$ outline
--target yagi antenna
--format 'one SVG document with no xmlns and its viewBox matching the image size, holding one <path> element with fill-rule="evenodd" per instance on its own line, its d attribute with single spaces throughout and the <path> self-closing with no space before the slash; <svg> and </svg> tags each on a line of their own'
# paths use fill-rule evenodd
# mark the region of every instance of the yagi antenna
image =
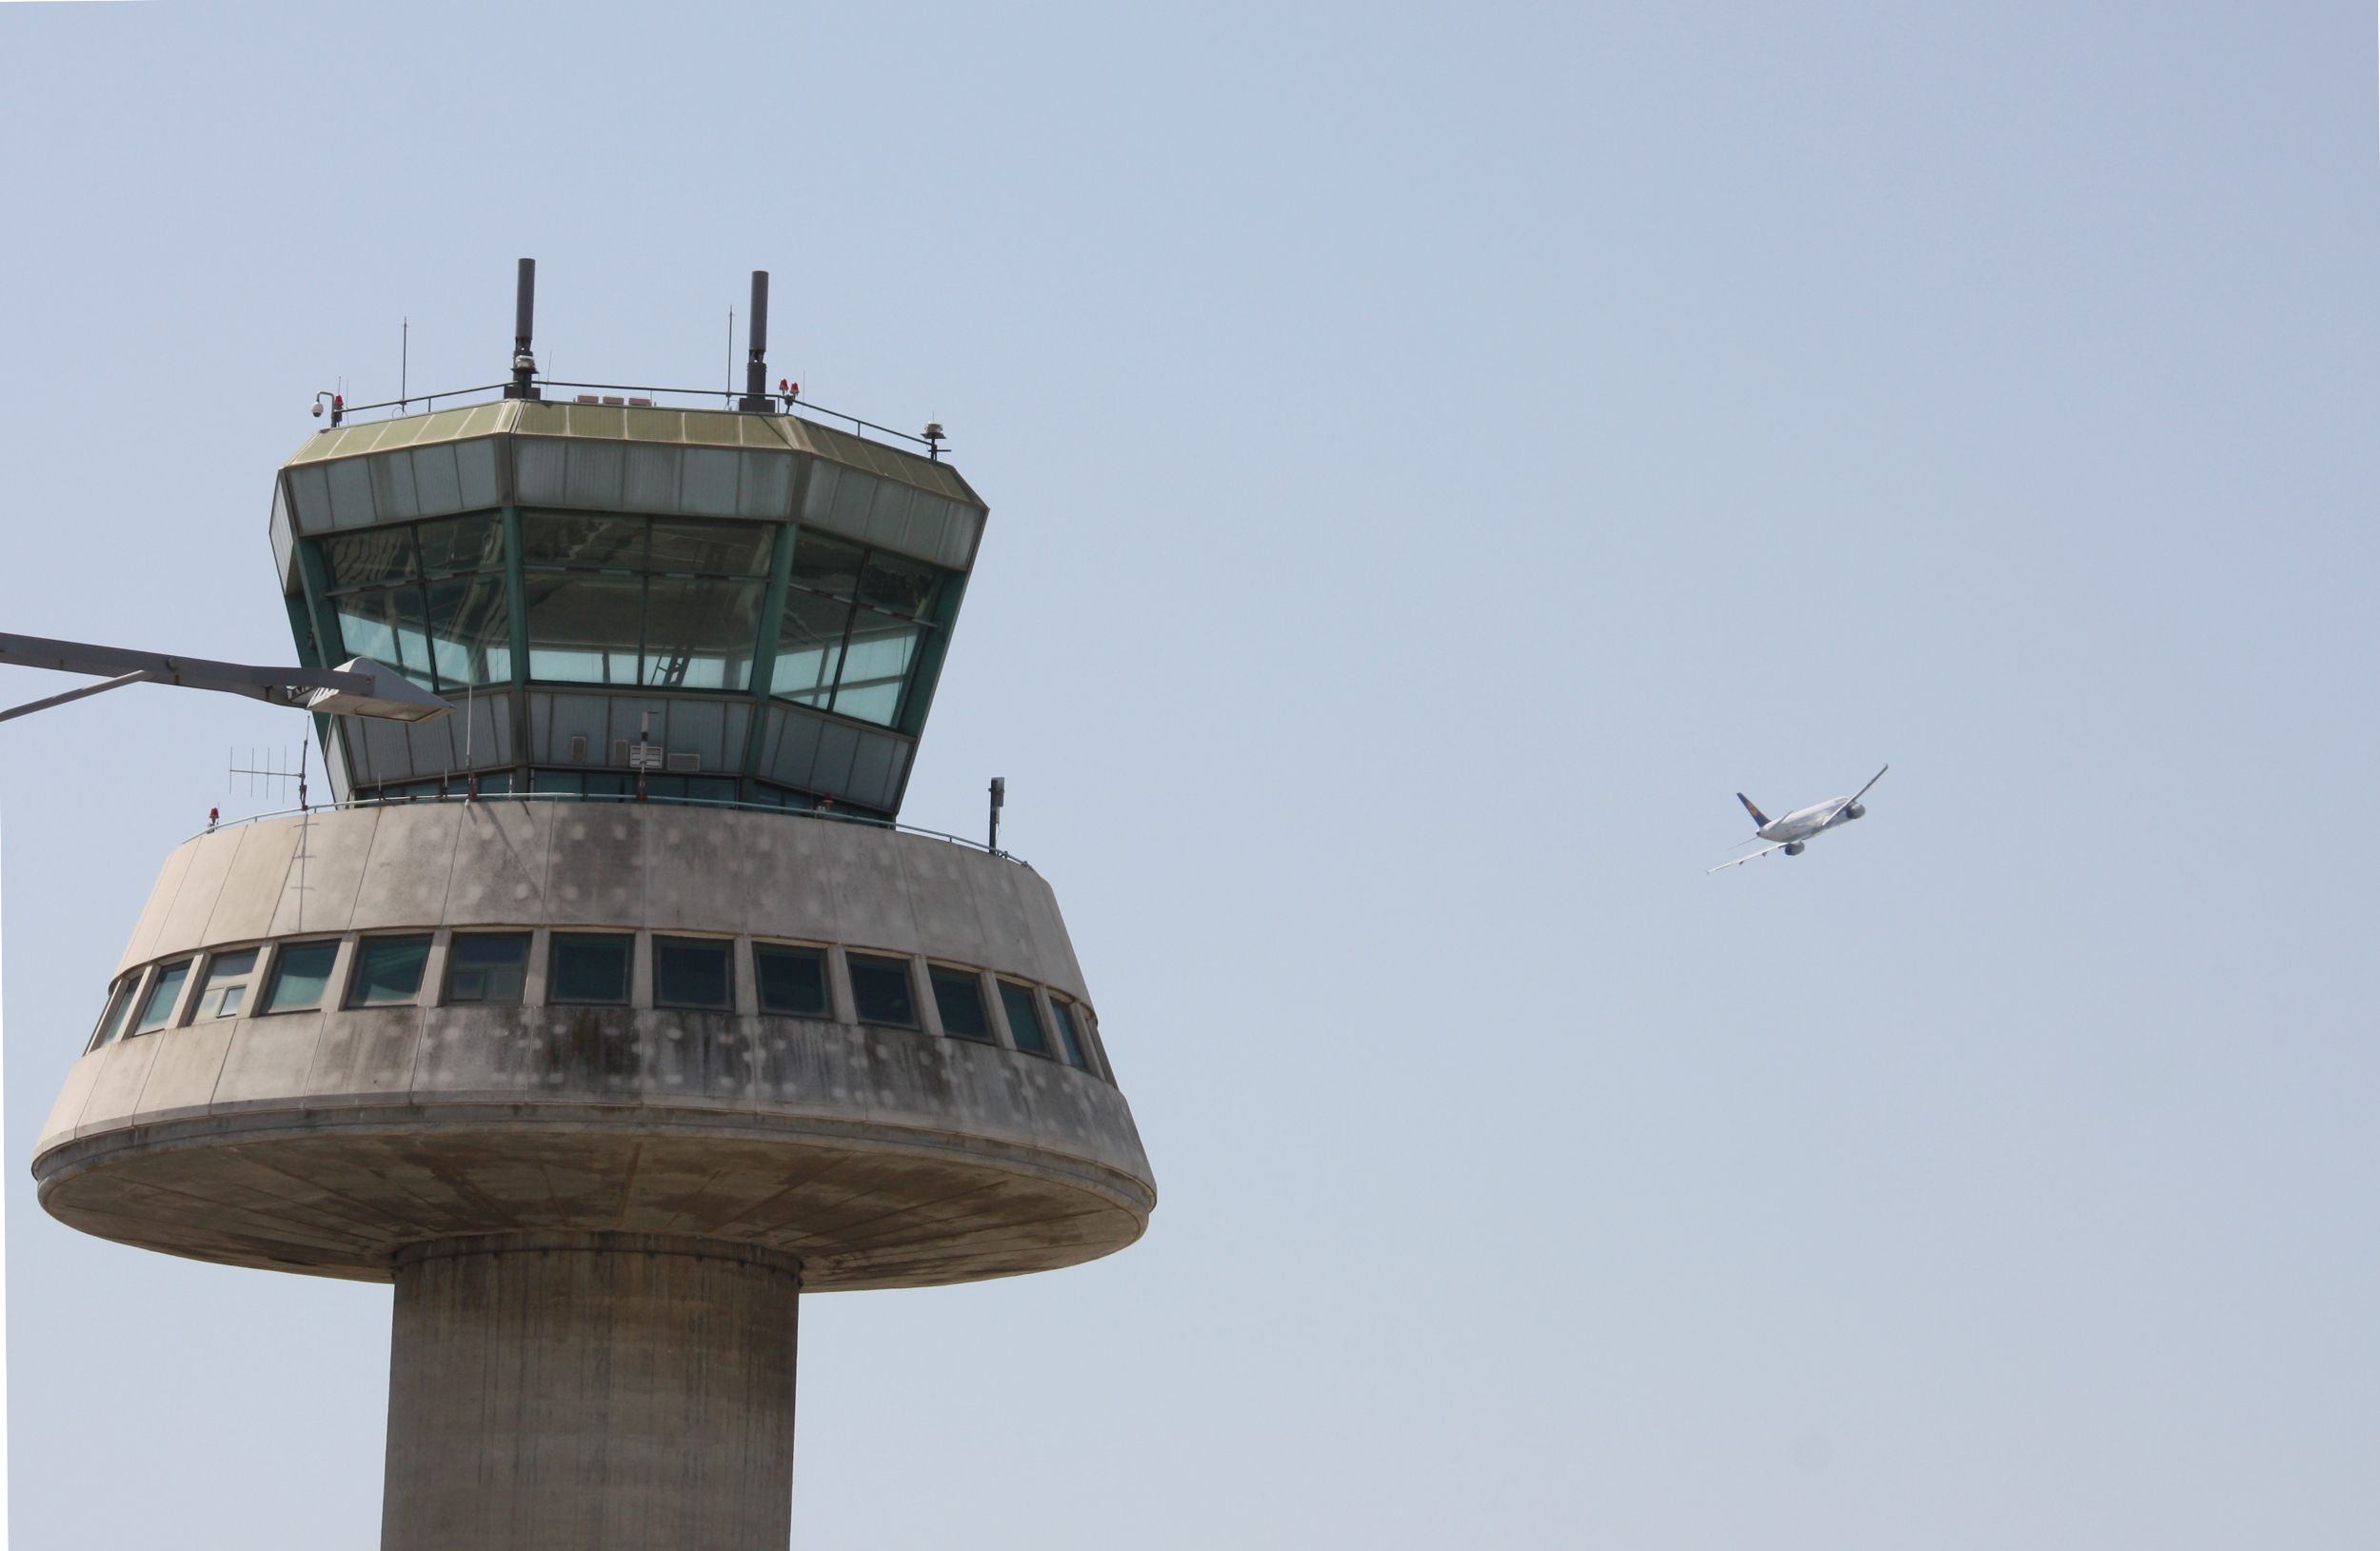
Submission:
<svg viewBox="0 0 2380 1551">
<path fill-rule="evenodd" d="M 268 797 L 285 795 L 288 783 L 304 783 L 306 771 L 303 750 L 299 764 L 292 766 L 287 761 L 287 749 L 266 751 L 261 755 L 252 746 L 247 766 L 239 766 L 236 749 L 228 752 L 228 795 L 239 795 L 238 777 L 248 777 L 248 797 L 257 796 L 260 782 Z"/>
</svg>

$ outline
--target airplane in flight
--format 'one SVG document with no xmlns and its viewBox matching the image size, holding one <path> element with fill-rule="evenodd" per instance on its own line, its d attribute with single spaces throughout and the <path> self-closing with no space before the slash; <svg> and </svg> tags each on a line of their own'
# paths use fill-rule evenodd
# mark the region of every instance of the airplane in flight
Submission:
<svg viewBox="0 0 2380 1551">
<path fill-rule="evenodd" d="M 1755 838 L 1773 843 L 1707 870 L 1712 874 L 1782 849 L 1789 857 L 1801 854 L 1810 840 L 1818 834 L 1865 816 L 1866 809 L 1859 802 L 1890 767 L 1888 764 L 1853 796 L 1835 798 L 1792 812 L 1773 822 L 1743 793 L 1735 794 L 1757 826 Z"/>
</svg>

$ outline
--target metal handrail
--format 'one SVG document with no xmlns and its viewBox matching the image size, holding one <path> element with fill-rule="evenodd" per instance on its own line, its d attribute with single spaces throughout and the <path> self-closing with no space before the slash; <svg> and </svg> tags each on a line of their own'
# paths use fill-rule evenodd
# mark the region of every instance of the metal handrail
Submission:
<svg viewBox="0 0 2380 1551">
<path fill-rule="evenodd" d="M 508 801 L 532 802 L 645 803 L 651 805 L 710 807 L 856 825 L 942 841 L 1032 869 L 1022 858 L 955 834 L 857 814 L 783 806 L 732 800 L 556 792 L 506 792 L 499 793 L 360 797 L 262 813 L 218 822 L 189 838 L 273 819 L 385 806 L 394 807 L 440 803 L 479 804 Z"/>
<path fill-rule="evenodd" d="M 931 457 L 947 448 L 935 440 L 896 429 L 788 394 L 763 395 L 785 406 L 788 416 L 796 408 L 849 424 L 863 437 L 870 433 L 924 447 Z M 588 389 L 625 393 L 723 399 L 731 411 L 742 393 L 735 389 L 664 388 L 642 385 L 575 382 L 540 378 L 535 380 L 540 388 Z M 436 401 L 486 393 L 503 393 L 511 384 L 497 383 L 359 405 L 339 405 L 335 425 L 342 426 L 362 412 L 384 409 L 406 410 L 418 404 L 434 413 Z"/>
</svg>

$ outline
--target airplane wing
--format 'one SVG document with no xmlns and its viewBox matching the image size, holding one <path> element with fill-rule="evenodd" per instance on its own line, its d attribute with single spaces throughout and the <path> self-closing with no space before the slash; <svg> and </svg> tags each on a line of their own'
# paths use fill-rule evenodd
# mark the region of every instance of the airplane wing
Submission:
<svg viewBox="0 0 2380 1551">
<path fill-rule="evenodd" d="M 1784 843 L 1775 843 L 1733 859 L 1710 869 L 1705 869 L 1707 875 L 1751 861 L 1784 848 Z"/>
<path fill-rule="evenodd" d="M 1844 805 L 1855 804 L 1874 785 L 1889 769 L 1889 764 L 1883 767 Z"/>
</svg>

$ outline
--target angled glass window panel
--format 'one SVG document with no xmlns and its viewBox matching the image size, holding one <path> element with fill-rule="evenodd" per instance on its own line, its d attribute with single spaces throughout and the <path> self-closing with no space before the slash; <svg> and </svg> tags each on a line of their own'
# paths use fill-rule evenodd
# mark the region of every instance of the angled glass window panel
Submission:
<svg viewBox="0 0 2380 1551">
<path fill-rule="evenodd" d="M 754 944 L 754 965 L 761 1011 L 778 1015 L 823 1019 L 831 1016 L 825 975 L 825 954 L 820 949 L 779 945 Z"/>
<path fill-rule="evenodd" d="M 554 1004 L 623 1005 L 629 1000 L 631 957 L 634 939 L 626 934 L 556 933 L 552 939 L 548 1002 Z"/>
<path fill-rule="evenodd" d="M 842 656 L 842 642 L 852 612 L 851 605 L 790 589 L 781 625 L 771 686 L 772 695 L 823 708 L 829 702 Z"/>
<path fill-rule="evenodd" d="M 420 524 L 416 534 L 423 569 L 431 576 L 500 567 L 503 557 L 503 532 L 501 520 L 491 513 Z"/>
<path fill-rule="evenodd" d="M 1053 996 L 1050 1003 L 1052 1014 L 1064 1058 L 1069 1064 L 1087 1071 L 1090 1066 L 1076 1023 L 1072 1006 L 1064 1001 Z"/>
<path fill-rule="evenodd" d="M 649 569 L 661 573 L 741 577 L 764 577 L 768 573 L 775 525 L 745 522 L 700 522 L 678 520 L 653 521 Z"/>
<path fill-rule="evenodd" d="M 942 573 L 933 567 L 876 549 L 867 553 L 860 582 L 859 602 L 910 619 L 929 614 Z"/>
<path fill-rule="evenodd" d="M 505 577 L 499 572 L 433 581 L 426 587 L 428 627 L 434 665 L 442 688 L 506 682 L 511 676 L 508 592 Z"/>
<path fill-rule="evenodd" d="M 193 1022 L 235 1016 L 241 1011 L 249 978 L 256 966 L 258 949 L 214 954 L 209 961 L 194 1016 Z"/>
<path fill-rule="evenodd" d="M 645 682 L 652 686 L 740 690 L 749 687 L 752 658 L 757 647 L 765 582 L 655 577 L 647 583 L 645 632 Z"/>
<path fill-rule="evenodd" d="M 335 939 L 316 942 L 283 944 L 274 954 L 270 980 L 259 1011 L 272 1013 L 314 1008 L 322 1005 L 339 945 Z"/>
<path fill-rule="evenodd" d="M 642 577 L 534 571 L 526 577 L 529 619 L 531 678 L 574 682 L 636 683 L 637 649 L 641 634 L 645 581 Z"/>
<path fill-rule="evenodd" d="M 399 668 L 407 678 L 426 688 L 435 689 L 421 587 L 409 584 L 402 587 L 336 596 L 332 601 L 344 649 L 343 657 L 367 656 Z"/>
<path fill-rule="evenodd" d="M 449 1004 L 517 1004 L 523 1001 L 531 935 L 526 932 L 456 934 L 450 941 L 447 956 L 446 1000 Z"/>
<path fill-rule="evenodd" d="M 855 597 L 864 550 L 859 546 L 805 529 L 797 534 L 791 575 L 793 583 L 799 587 L 845 599 Z"/>
<path fill-rule="evenodd" d="M 129 1017 L 140 979 L 138 971 L 120 979 L 113 986 L 100 1021 L 87 1049 L 95 1050 L 106 1046 L 120 1036 Z"/>
<path fill-rule="evenodd" d="M 863 608 L 856 610 L 843 659 L 840 685 L 831 707 L 839 713 L 890 726 L 896 723 L 903 691 L 926 626 Z"/>
<path fill-rule="evenodd" d="M 1013 1042 L 1019 1050 L 1047 1056 L 1050 1052 L 1039 1016 L 1034 994 L 1031 987 L 1003 980 L 999 983 L 999 990 Z"/>
<path fill-rule="evenodd" d="M 687 939 L 656 936 L 653 940 L 654 1004 L 660 1007 L 716 1010 L 732 1010 L 731 942 L 713 939 Z"/>
<path fill-rule="evenodd" d="M 166 966 L 158 973 L 142 1008 L 140 1016 L 131 1032 L 136 1035 L 163 1027 L 173 1013 L 178 998 L 191 967 L 191 961 L 185 960 Z"/>
<path fill-rule="evenodd" d="M 848 952 L 846 959 L 856 1014 L 859 1022 L 918 1027 L 908 960 Z"/>
<path fill-rule="evenodd" d="M 407 580 L 417 575 L 413 532 L 410 527 L 395 527 L 335 535 L 323 540 L 322 550 L 331 587 L 341 589 Z"/>
<path fill-rule="evenodd" d="M 432 938 L 427 934 L 410 934 L 402 936 L 369 937 L 361 940 L 349 1001 L 351 1005 L 366 1006 L 412 1003 L 418 997 Z"/>
<path fill-rule="evenodd" d="M 526 512 L 522 516 L 524 559 L 529 565 L 556 565 L 579 568 L 644 570 L 646 563 L 646 519 L 633 516 Z"/>
<path fill-rule="evenodd" d="M 945 1034 L 955 1037 L 989 1042 L 994 1038 L 982 994 L 981 980 L 975 971 L 930 965 L 929 978 Z"/>
</svg>

